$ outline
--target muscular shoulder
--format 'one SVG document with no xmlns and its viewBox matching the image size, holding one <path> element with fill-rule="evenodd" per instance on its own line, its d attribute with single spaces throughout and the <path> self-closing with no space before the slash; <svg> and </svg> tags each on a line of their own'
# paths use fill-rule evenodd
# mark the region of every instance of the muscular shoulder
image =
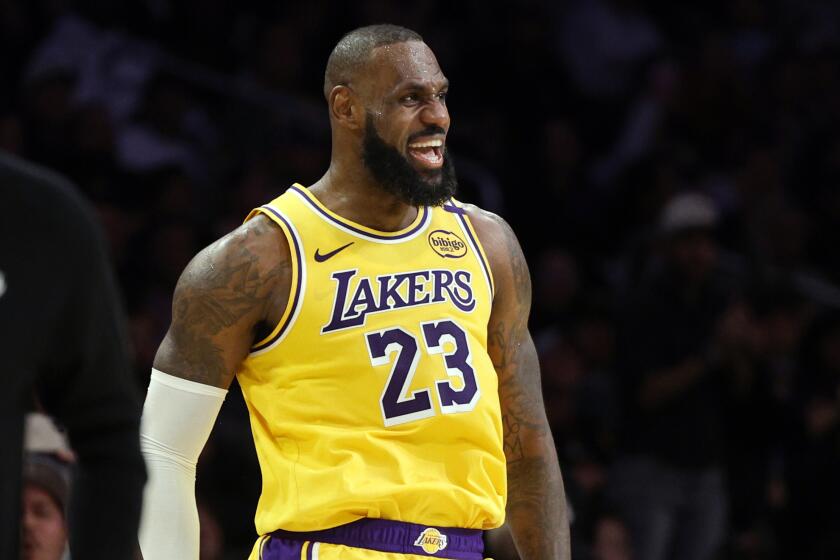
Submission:
<svg viewBox="0 0 840 560">
<path fill-rule="evenodd" d="M 483 247 L 489 261 L 495 279 L 497 296 L 504 296 L 510 293 L 515 293 L 521 301 L 530 303 L 530 294 L 531 286 L 529 272 L 518 239 L 509 224 L 500 216 L 470 204 L 462 205 L 469 218 Z"/>
<path fill-rule="evenodd" d="M 275 320 L 274 311 L 285 307 L 291 275 L 290 255 L 287 242 L 281 230 L 264 216 L 257 216 L 201 251 L 187 266 L 178 282 L 173 299 L 172 323 L 155 359 L 155 367 L 170 374 L 221 387 L 227 387 L 234 372 L 246 355 L 263 325 Z"/>
<path fill-rule="evenodd" d="M 506 244 L 504 239 L 509 235 L 513 235 L 512 230 L 505 220 L 496 214 L 482 209 L 477 206 L 470 204 L 463 204 L 462 206 L 475 230 L 489 258 L 491 252 L 496 252 L 500 244 L 503 248 Z"/>
<path fill-rule="evenodd" d="M 281 230 L 269 219 L 261 214 L 252 219 L 213 243 L 198 253 L 185 268 L 175 292 L 185 289 L 216 290 L 254 294 L 269 295 L 277 282 L 282 281 L 284 274 L 290 271 L 289 249 L 288 244 Z"/>
</svg>

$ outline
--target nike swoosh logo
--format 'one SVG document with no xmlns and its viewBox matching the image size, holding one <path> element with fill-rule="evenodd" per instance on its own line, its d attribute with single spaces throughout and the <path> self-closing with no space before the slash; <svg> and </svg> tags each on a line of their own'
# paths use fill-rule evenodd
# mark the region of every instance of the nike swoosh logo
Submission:
<svg viewBox="0 0 840 560">
<path fill-rule="evenodd" d="M 355 242 L 351 242 L 334 250 L 330 252 L 321 255 L 318 248 L 314 255 L 315 262 L 323 262 L 329 259 L 348 247 Z"/>
</svg>

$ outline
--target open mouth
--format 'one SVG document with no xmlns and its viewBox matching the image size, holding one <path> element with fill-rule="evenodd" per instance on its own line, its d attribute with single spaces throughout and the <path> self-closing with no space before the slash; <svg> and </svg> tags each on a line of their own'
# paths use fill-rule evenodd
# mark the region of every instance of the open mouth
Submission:
<svg viewBox="0 0 840 560">
<path fill-rule="evenodd" d="M 444 147 L 444 143 L 442 139 L 433 139 L 430 140 L 414 142 L 408 145 L 408 154 L 419 167 L 429 169 L 438 169 L 442 167 L 444 159 L 443 157 Z"/>
</svg>

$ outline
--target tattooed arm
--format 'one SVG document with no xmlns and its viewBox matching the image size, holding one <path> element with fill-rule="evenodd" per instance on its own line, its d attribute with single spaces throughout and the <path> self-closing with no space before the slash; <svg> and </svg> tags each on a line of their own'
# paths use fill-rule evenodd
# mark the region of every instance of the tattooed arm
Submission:
<svg viewBox="0 0 840 560">
<path fill-rule="evenodd" d="M 510 527 L 518 552 L 523 560 L 570 560 L 569 530 L 564 488 L 554 444 L 545 413 L 541 390 L 538 358 L 527 326 L 531 302 L 531 283 L 527 266 L 520 246 L 513 231 L 500 217 L 468 206 L 468 213 L 490 261 L 496 289 L 488 330 L 488 351 L 498 374 L 508 478 L 507 522 Z"/>
<path fill-rule="evenodd" d="M 259 215 L 202 251 L 189 263 L 178 282 L 173 299 L 172 322 L 153 362 L 156 369 L 181 378 L 221 388 L 228 388 L 237 368 L 247 355 L 260 330 L 270 330 L 279 320 L 285 308 L 290 287 L 291 275 L 288 244 L 280 229 L 264 216 Z"/>
<path fill-rule="evenodd" d="M 141 423 L 141 447 L 147 463 L 148 477 L 140 526 L 139 541 L 145 560 L 199 560 L 199 526 L 194 489 L 198 457 L 209 436 L 231 380 L 256 338 L 276 324 L 286 305 L 290 282 L 289 249 L 282 232 L 263 216 L 258 216 L 199 253 L 186 268 L 175 291 L 172 324 L 156 356 Z"/>
</svg>

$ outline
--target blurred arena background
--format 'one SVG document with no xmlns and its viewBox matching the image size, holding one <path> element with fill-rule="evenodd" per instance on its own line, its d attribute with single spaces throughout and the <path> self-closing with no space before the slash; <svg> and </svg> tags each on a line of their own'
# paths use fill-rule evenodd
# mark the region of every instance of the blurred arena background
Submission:
<svg viewBox="0 0 840 560">
<path fill-rule="evenodd" d="M 723 528 L 719 559 L 840 559 L 840 66 L 840 3 L 833 0 L 720 0 L 683 2 L 631 0 L 388 2 L 169 0 L 0 0 L 0 148 L 54 168 L 72 179 L 95 205 L 108 236 L 129 315 L 138 387 L 146 388 L 152 358 L 169 322 L 171 293 L 181 269 L 201 247 L 238 225 L 250 209 L 274 197 L 294 181 L 308 184 L 319 178 L 329 162 L 329 129 L 321 88 L 326 56 L 341 34 L 359 25 L 390 21 L 421 32 L 450 80 L 451 146 L 461 186 L 460 198 L 504 215 L 521 238 L 536 286 L 531 328 L 540 352 L 545 394 L 574 516 L 574 559 L 647 560 L 633 548 L 633 511 L 660 490 L 627 465 L 644 457 L 680 475 L 698 475 L 699 502 L 718 499 L 701 519 L 673 518 L 688 531 L 709 522 Z M 203 560 L 244 558 L 254 539 L 252 516 L 261 484 L 244 403 L 234 388 L 199 464 L 198 489 L 202 520 Z M 701 364 L 696 377 L 664 391 L 645 385 L 646 374 L 693 361 Z M 497 560 L 512 558 L 499 534 L 492 549 Z M 666 275 L 669 266 L 683 272 L 680 281 Z M 697 294 L 680 284 L 700 280 Z"/>
</svg>

